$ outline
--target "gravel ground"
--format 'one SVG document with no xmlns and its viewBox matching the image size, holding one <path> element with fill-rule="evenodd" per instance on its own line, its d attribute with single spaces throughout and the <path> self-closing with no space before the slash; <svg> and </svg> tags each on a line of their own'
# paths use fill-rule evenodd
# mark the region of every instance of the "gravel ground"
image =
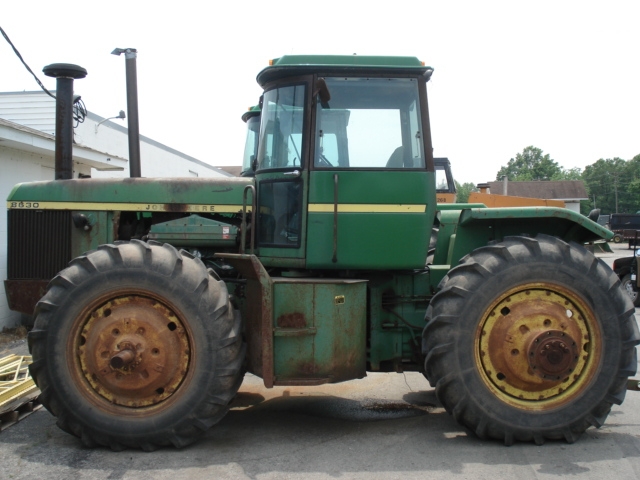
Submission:
<svg viewBox="0 0 640 480">
<path fill-rule="evenodd" d="M 26 337 L 27 335 L 27 330 L 23 327 L 19 327 L 15 329 L 6 329 L 2 332 L 0 332 L 0 358 L 11 354 L 22 355 L 29 355 Z"/>
</svg>

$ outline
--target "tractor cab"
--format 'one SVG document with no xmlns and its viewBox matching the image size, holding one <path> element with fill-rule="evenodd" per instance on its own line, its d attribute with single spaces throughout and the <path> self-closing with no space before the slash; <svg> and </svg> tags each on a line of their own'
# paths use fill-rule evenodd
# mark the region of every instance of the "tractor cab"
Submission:
<svg viewBox="0 0 640 480">
<path fill-rule="evenodd" d="M 277 59 L 257 76 L 264 89 L 261 105 L 262 114 L 256 162 L 257 214 L 256 242 L 259 257 L 266 266 L 323 269 L 411 269 L 424 267 L 431 227 L 435 213 L 435 181 L 425 84 L 433 71 L 414 58 L 354 57 L 287 56 Z"/>
</svg>

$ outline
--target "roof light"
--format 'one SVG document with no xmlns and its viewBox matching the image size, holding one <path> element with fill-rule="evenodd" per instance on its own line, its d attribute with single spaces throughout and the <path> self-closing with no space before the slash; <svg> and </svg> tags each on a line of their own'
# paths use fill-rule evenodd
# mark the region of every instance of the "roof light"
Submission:
<svg viewBox="0 0 640 480">
<path fill-rule="evenodd" d="M 274 62 L 273 58 L 272 60 L 271 58 L 269 61 L 269 66 L 273 66 Z"/>
</svg>

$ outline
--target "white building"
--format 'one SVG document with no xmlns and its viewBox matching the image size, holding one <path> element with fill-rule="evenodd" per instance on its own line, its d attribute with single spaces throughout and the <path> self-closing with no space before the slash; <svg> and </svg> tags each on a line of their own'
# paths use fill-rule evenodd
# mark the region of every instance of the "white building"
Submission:
<svg viewBox="0 0 640 480">
<path fill-rule="evenodd" d="M 55 153 L 55 99 L 42 92 L 11 92 L 0 94 L 0 196 L 6 199 L 14 185 L 18 183 L 54 179 Z M 84 122 L 79 124 L 74 130 L 73 162 L 74 168 L 73 177 L 125 177 L 129 176 L 127 128 L 112 121 L 88 112 Z M 141 173 L 145 177 L 210 177 L 233 176 L 225 172 L 146 137 L 140 136 Z M 16 326 L 20 321 L 20 314 L 8 310 L 4 286 L 7 273 L 7 213 L 5 208 L 0 208 L 0 284 L 0 328 Z"/>
</svg>

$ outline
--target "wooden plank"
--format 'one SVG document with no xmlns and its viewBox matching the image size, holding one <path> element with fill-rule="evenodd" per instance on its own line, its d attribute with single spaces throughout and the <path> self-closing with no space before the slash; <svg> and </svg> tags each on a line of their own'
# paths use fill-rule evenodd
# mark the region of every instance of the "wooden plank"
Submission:
<svg viewBox="0 0 640 480">
<path fill-rule="evenodd" d="M 13 425 L 43 407 L 35 398 L 33 401 L 30 401 L 22 405 L 17 409 L 0 415 L 0 432 Z"/>
<path fill-rule="evenodd" d="M 29 373 L 28 366 L 33 359 L 29 356 L 10 355 L 0 359 L 0 422 L 4 425 L 9 425 L 15 423 L 20 418 L 14 413 L 23 410 L 27 412 L 31 409 L 28 405 L 36 400 L 40 393 Z"/>
</svg>

